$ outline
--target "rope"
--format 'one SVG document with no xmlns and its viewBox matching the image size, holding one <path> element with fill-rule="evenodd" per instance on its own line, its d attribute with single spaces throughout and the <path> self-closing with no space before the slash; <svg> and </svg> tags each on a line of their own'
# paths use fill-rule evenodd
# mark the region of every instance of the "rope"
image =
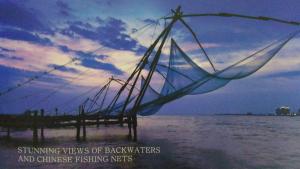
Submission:
<svg viewBox="0 0 300 169">
<path fill-rule="evenodd" d="M 64 106 L 70 104 L 72 101 L 77 100 L 81 97 L 87 94 L 88 94 L 99 87 L 100 86 L 104 85 L 105 82 L 102 83 L 96 86 L 94 86 L 88 90 L 73 97 L 65 102 L 63 102 L 63 103 L 53 107 L 52 109 L 62 107 L 60 106 Z M 136 61 L 135 59 L 134 61 L 132 61 L 122 65 L 121 66 L 127 65 L 131 63 Z M 133 65 L 126 69 L 127 70 L 128 70 L 134 66 L 135 66 L 135 64 L 131 64 Z M 64 110 L 67 108 L 63 109 Z M 138 59 L 139 59 L 138 57 L 137 61 Z"/>
<path fill-rule="evenodd" d="M 201 14 L 186 14 L 179 16 L 183 18 L 186 17 L 204 17 L 211 16 L 228 17 L 235 17 L 249 19 L 255 20 L 268 21 L 272 21 L 281 23 L 286 24 L 299 26 L 300 24 L 300 22 L 294 21 L 289 21 L 281 19 L 271 17 L 259 16 L 253 16 L 243 15 L 231 13 L 205 13 Z M 164 17 L 164 19 L 171 19 L 174 17 L 172 16 L 168 17 Z"/>
<path fill-rule="evenodd" d="M 15 86 L 9 88 L 5 90 L 0 92 L 0 97 L 19 88 L 22 87 L 27 84 L 44 76 L 45 75 L 49 74 L 54 71 L 71 63 L 75 62 L 77 59 L 75 58 L 66 63 L 62 65 L 58 66 L 55 67 L 49 70 L 44 72 L 39 75 L 34 76 L 21 83 L 20 83 Z"/>
<path fill-rule="evenodd" d="M 51 97 L 57 93 L 61 90 L 70 85 L 72 84 L 70 83 L 77 81 L 77 80 L 81 80 L 83 78 L 78 78 L 80 77 L 86 73 L 86 72 L 90 71 L 90 69 L 86 69 L 86 70 L 77 75 L 77 76 L 70 81 L 64 84 L 60 85 L 53 90 L 47 93 L 50 93 L 44 97 L 31 106 L 29 109 L 31 109 L 37 105 L 42 103 L 46 101 Z"/>
</svg>

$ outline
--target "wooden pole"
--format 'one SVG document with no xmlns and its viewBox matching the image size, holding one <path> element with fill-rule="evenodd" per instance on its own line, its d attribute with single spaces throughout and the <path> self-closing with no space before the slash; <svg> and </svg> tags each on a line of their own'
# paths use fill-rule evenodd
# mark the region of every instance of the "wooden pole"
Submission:
<svg viewBox="0 0 300 169">
<path fill-rule="evenodd" d="M 6 135 L 6 139 L 9 140 L 10 138 L 10 127 L 13 126 L 13 122 L 12 124 L 13 120 L 10 118 L 6 119 L 6 121 L 4 122 L 4 126 L 6 126 L 7 131 Z"/>
<path fill-rule="evenodd" d="M 131 120 L 131 116 L 129 115 L 127 116 L 128 126 L 129 131 L 128 138 L 130 141 L 132 138 L 131 125 L 132 127 L 131 122 L 132 124 Z"/>
<path fill-rule="evenodd" d="M 81 106 L 82 122 L 83 120 L 82 124 L 83 128 L 83 141 L 87 140 L 86 139 L 86 127 L 85 118 L 85 114 L 83 106 Z"/>
<path fill-rule="evenodd" d="M 123 114 L 122 112 L 119 117 L 119 122 L 121 127 L 123 127 L 124 126 L 124 122 L 123 117 L 124 119 Z"/>
<path fill-rule="evenodd" d="M 121 94 L 126 87 L 132 79 L 136 76 L 135 80 L 134 81 L 127 97 L 124 105 L 121 112 L 123 114 L 126 109 L 127 105 L 129 101 L 134 88 L 140 75 L 142 70 L 146 65 L 148 61 L 148 59 L 152 52 L 153 51 L 160 40 L 166 32 L 169 29 L 165 28 L 160 34 L 157 38 L 147 50 L 144 55 L 143 57 L 138 64 L 135 69 L 129 77 L 125 83 L 120 89 L 113 99 L 113 100 L 108 107 L 108 112 L 110 112 L 112 108 L 113 108 Z"/>
<path fill-rule="evenodd" d="M 32 126 L 33 125 L 32 129 L 33 127 L 33 143 L 36 144 L 38 143 L 38 135 L 37 120 L 37 113 L 39 112 L 35 111 L 34 110 L 33 122 Z"/>
<path fill-rule="evenodd" d="M 80 115 L 81 111 L 80 113 L 81 109 L 80 111 L 81 107 L 80 105 L 79 107 L 79 113 L 78 114 L 76 127 L 77 129 L 76 136 L 76 140 L 79 141 L 80 141 L 80 124 L 81 118 L 80 120 L 81 113 Z"/>
<path fill-rule="evenodd" d="M 150 69 L 145 80 L 145 82 L 141 88 L 140 92 L 137 97 L 135 101 L 134 105 L 131 112 L 133 124 L 133 128 L 134 136 L 133 141 L 137 141 L 137 113 L 142 100 L 146 91 L 147 87 L 148 87 L 151 80 L 154 72 L 156 69 L 157 64 L 160 58 L 160 57 L 162 50 L 163 47 L 169 34 L 174 23 L 180 18 L 181 14 L 180 9 L 180 5 L 174 12 L 174 14 L 173 19 L 169 25 L 165 28 L 166 32 L 163 34 L 161 42 L 158 49 L 155 54 L 150 66 Z M 125 108 L 126 105 L 125 105 L 122 112 L 124 112 Z M 132 84 L 135 85 L 135 84 L 136 83 Z"/>
<path fill-rule="evenodd" d="M 134 133 L 133 141 L 137 141 L 137 116 L 135 113 L 133 116 L 133 121 L 132 119 L 133 123 L 133 135 Z"/>
<path fill-rule="evenodd" d="M 97 113 L 97 128 L 99 128 L 100 117 L 100 113 Z"/>
<path fill-rule="evenodd" d="M 104 123 L 105 127 L 108 127 L 107 120 L 107 115 L 104 115 Z"/>
<path fill-rule="evenodd" d="M 7 135 L 6 137 L 9 141 L 10 137 L 10 126 L 7 126 Z"/>
<path fill-rule="evenodd" d="M 58 108 L 55 108 L 55 115 L 58 116 Z"/>
<path fill-rule="evenodd" d="M 44 115 L 44 111 L 42 108 L 40 114 L 41 112 L 41 122 L 40 120 L 41 126 L 41 134 L 40 132 L 41 137 L 41 141 L 44 142 L 45 139 L 44 134 L 44 124 L 45 126 L 44 122 L 45 124 Z"/>
<path fill-rule="evenodd" d="M 213 69 L 214 71 L 215 73 L 216 71 L 216 69 L 213 64 L 211 60 L 206 52 L 206 51 L 202 45 L 201 44 L 195 33 L 189 25 L 181 18 L 178 19 L 183 23 L 183 24 L 191 33 L 198 45 L 208 61 L 209 61 L 209 63 Z"/>
</svg>

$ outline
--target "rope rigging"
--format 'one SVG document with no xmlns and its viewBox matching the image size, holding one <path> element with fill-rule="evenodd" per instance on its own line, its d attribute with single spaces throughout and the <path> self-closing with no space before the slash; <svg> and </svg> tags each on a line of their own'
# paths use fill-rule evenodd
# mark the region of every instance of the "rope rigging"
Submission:
<svg viewBox="0 0 300 169">
<path fill-rule="evenodd" d="M 73 58 L 75 59 L 73 59 L 66 63 L 62 65 L 56 66 L 54 68 L 50 69 L 47 71 L 42 72 L 41 74 L 34 76 L 28 79 L 21 83 L 19 83 L 15 86 L 9 88 L 5 90 L 0 92 L 0 97 L 19 88 L 22 87 L 27 84 L 32 82 L 33 81 L 34 81 L 48 74 L 49 74 L 54 71 L 65 66 L 74 62 L 79 59 Z"/>
<path fill-rule="evenodd" d="M 198 38 L 195 33 L 189 25 L 181 18 L 178 20 L 182 21 L 180 22 L 183 23 L 183 24 L 191 33 L 196 41 L 198 45 L 202 51 L 206 58 L 209 62 L 215 73 L 216 71 L 216 69 L 207 53 L 203 46 L 201 44 Z"/>
<path fill-rule="evenodd" d="M 135 116 L 139 111 L 143 111 L 145 109 L 140 109 L 145 95 L 150 89 L 150 93 L 156 94 L 158 98 L 164 95 L 168 95 L 167 93 L 163 94 L 156 93 L 149 85 L 151 79 L 154 71 L 158 72 L 165 80 L 165 84 L 167 84 L 174 89 L 172 90 L 179 95 L 169 96 L 161 105 L 158 101 L 156 105 L 149 103 L 153 106 L 147 108 L 151 109 L 155 108 L 158 110 L 160 106 L 179 97 L 181 97 L 192 92 L 194 90 L 199 89 L 200 92 L 202 83 L 198 82 L 199 80 L 195 79 L 191 76 L 187 74 L 188 83 L 194 84 L 190 87 L 188 86 L 182 86 L 182 90 L 174 90 L 177 86 L 173 86 L 172 81 L 169 81 L 169 75 L 164 76 L 160 71 L 156 69 L 156 66 L 159 65 L 158 61 L 160 57 L 161 51 L 162 48 L 174 23 L 178 20 L 188 29 L 193 36 L 197 43 L 200 48 L 205 55 L 211 66 L 214 70 L 215 74 L 211 74 L 207 72 L 201 68 L 196 65 L 188 56 L 184 55 L 184 58 L 191 63 L 190 63 L 196 73 L 201 77 L 202 75 L 207 76 L 208 79 L 216 79 L 215 75 L 218 75 L 220 71 L 217 72 L 214 66 L 196 35 L 192 29 L 183 19 L 185 17 L 191 16 L 183 14 L 180 10 L 180 7 L 178 7 L 171 17 L 166 17 L 163 19 L 173 19 L 165 28 L 150 47 L 141 60 L 140 65 L 131 75 L 123 86 L 114 98 L 110 106 L 110 110 L 112 110 L 120 95 L 123 91 L 125 86 L 135 77 L 133 84 L 135 86 L 138 78 L 139 79 L 141 71 L 144 69 L 145 64 L 148 64 L 148 59 L 154 48 L 157 45 L 158 41 L 162 41 L 158 49 L 155 54 L 154 58 L 151 62 L 150 67 L 148 74 L 144 81 L 139 94 L 135 101 L 134 107 L 129 110 L 127 109 L 128 101 L 131 97 L 131 92 L 129 92 L 121 113 L 129 112 Z M 265 60 L 259 60 L 256 64 L 260 65 L 250 72 L 250 67 L 245 63 L 245 68 L 249 69 L 249 72 L 242 70 L 237 65 L 233 65 L 232 69 L 227 70 L 226 68 L 224 71 L 226 73 L 236 69 L 236 70 L 241 72 L 229 78 L 234 79 L 238 77 L 242 78 L 249 75 L 253 73 L 259 69 L 273 57 L 290 39 L 289 39 L 284 43 L 280 44 L 277 49 L 268 54 L 268 52 Z M 255 17 L 231 15 L 231 16 L 249 18 L 249 19 L 268 20 L 279 22 L 287 24 L 298 25 L 297 22 L 284 21 L 279 19 L 264 17 Z M 202 90 L 208 92 L 216 89 L 225 85 L 228 81 L 225 80 L 226 83 L 221 83 L 216 85 L 210 89 L 209 88 Z M 219 15 L 228 16 L 230 15 L 222 13 Z M 175 62 L 172 64 L 178 64 L 181 62 Z M 182 76 L 182 71 L 178 75 Z M 177 93 L 181 91 L 184 93 Z M 168 70 L 172 70 L 170 67 Z M 183 72 L 188 70 L 182 70 Z"/>
<path fill-rule="evenodd" d="M 97 86 L 93 86 L 86 91 L 78 94 L 78 95 L 75 96 L 66 101 L 61 104 L 54 106 L 52 109 L 58 108 L 62 106 L 67 105 L 71 103 L 73 102 L 71 101 L 77 100 L 83 96 L 88 94 L 92 92 L 94 90 L 98 88 L 98 85 Z M 138 57 L 137 59 L 127 63 L 120 65 L 123 66 L 128 65 L 132 65 L 126 69 L 125 71 L 127 71 L 133 67 L 134 66 L 136 65 L 132 64 L 134 65 L 131 64 L 137 62 L 135 61 L 139 59 Z M 99 91 L 95 94 L 97 95 L 98 93 L 98 96 L 101 92 L 100 90 L 104 87 L 101 87 Z M 100 84 L 99 85 L 100 86 L 101 86 L 105 84 L 105 82 L 104 82 Z M 77 106 L 76 107 L 77 109 Z"/>
<path fill-rule="evenodd" d="M 201 14 L 185 14 L 181 15 L 181 18 L 192 17 L 206 17 L 210 16 L 227 17 L 236 17 L 240 18 L 256 20 L 267 21 L 272 21 L 280 23 L 293 25 L 298 26 L 300 25 L 300 22 L 294 21 L 289 21 L 281 19 L 271 17 L 259 16 L 253 16 L 243 15 L 231 13 L 205 13 Z M 172 16 L 168 17 L 164 17 L 164 19 L 172 19 Z"/>
<path fill-rule="evenodd" d="M 46 101 L 51 97 L 57 93 L 61 90 L 64 89 L 72 83 L 76 81 L 80 80 L 83 78 L 79 78 L 83 75 L 89 71 L 90 71 L 90 69 L 86 69 L 86 70 L 80 73 L 74 78 L 70 81 L 69 81 L 66 83 L 58 86 L 52 89 L 52 91 L 49 91 L 48 94 L 38 101 L 36 103 L 32 104 L 32 105 L 29 109 L 29 110 L 34 108 L 36 106 Z"/>
<path fill-rule="evenodd" d="M 24 86 L 25 85 L 31 83 L 31 82 L 36 80 L 44 76 L 45 75 L 49 74 L 54 71 L 58 69 L 66 66 L 76 61 L 81 60 L 84 58 L 80 58 L 76 57 L 78 58 L 73 58 L 69 61 L 63 64 L 58 66 L 54 66 L 53 68 L 43 72 L 41 74 L 33 76 L 34 77 L 29 78 L 21 83 L 19 83 L 15 86 L 9 87 L 8 89 L 1 91 L 0 92 L 0 97 L 17 89 Z M 136 31 L 129 34 L 127 35 L 130 36 L 145 29 L 147 29 L 155 23 L 149 23 L 147 24 L 146 24 L 140 28 L 139 27 Z M 91 55 L 99 50 L 106 48 L 106 46 L 103 46 L 91 52 Z M 160 19 L 162 19 L 161 17 Z"/>
</svg>

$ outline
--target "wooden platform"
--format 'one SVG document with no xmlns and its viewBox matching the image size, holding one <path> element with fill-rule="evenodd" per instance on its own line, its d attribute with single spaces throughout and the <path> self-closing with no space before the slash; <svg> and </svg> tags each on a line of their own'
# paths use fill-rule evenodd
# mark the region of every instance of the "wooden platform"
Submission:
<svg viewBox="0 0 300 169">
<path fill-rule="evenodd" d="M 131 138 L 131 127 L 132 125 L 128 123 L 130 121 L 127 116 L 114 116 L 92 115 L 87 115 L 81 110 L 78 115 L 64 115 L 48 116 L 44 116 L 43 110 L 39 111 L 33 111 L 29 113 L 20 115 L 0 114 L 0 123 L 1 131 L 7 133 L 8 140 L 11 136 L 10 135 L 12 129 L 22 129 L 26 130 L 27 129 L 31 129 L 33 133 L 33 143 L 39 143 L 38 134 L 38 130 L 40 130 L 40 141 L 43 141 L 45 139 L 44 134 L 44 128 L 70 128 L 74 127 L 76 130 L 76 140 L 80 141 L 86 139 L 86 126 L 95 126 L 99 127 L 99 125 L 107 125 L 105 126 L 114 125 L 119 125 L 123 126 L 123 124 L 127 122 L 130 131 L 129 134 Z M 81 134 L 81 127 L 82 129 L 82 137 Z"/>
</svg>

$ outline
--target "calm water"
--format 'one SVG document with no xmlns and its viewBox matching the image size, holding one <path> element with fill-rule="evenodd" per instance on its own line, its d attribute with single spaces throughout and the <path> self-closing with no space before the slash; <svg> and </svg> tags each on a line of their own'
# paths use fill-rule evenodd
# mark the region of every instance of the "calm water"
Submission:
<svg viewBox="0 0 300 169">
<path fill-rule="evenodd" d="M 74 141 L 75 129 L 53 130 L 45 130 L 46 141 L 42 146 L 51 147 L 57 147 L 108 146 L 161 146 L 161 153 L 156 155 L 138 155 L 134 157 L 134 162 L 118 164 L 114 163 L 68 164 L 27 164 L 17 162 L 17 151 L 15 147 L 19 145 L 30 145 L 31 135 L 31 131 L 23 132 L 16 132 L 12 134 L 13 141 L 8 143 L 2 139 L 0 149 L 0 169 L 27 168 L 46 168 L 44 169 L 54 168 L 58 169 L 63 168 L 124 168 L 132 169 L 147 168 L 159 169 L 178 168 L 228 169 L 234 168 L 238 169 L 249 168 L 266 169 L 264 168 L 285 169 L 300 169 L 300 117 L 245 116 L 152 116 L 154 117 L 139 118 L 138 131 L 139 141 L 135 144 L 126 140 L 127 127 L 106 127 L 102 126 L 98 129 L 94 128 L 89 128 L 87 134 L 87 142 L 83 143 L 78 143 Z"/>
</svg>

